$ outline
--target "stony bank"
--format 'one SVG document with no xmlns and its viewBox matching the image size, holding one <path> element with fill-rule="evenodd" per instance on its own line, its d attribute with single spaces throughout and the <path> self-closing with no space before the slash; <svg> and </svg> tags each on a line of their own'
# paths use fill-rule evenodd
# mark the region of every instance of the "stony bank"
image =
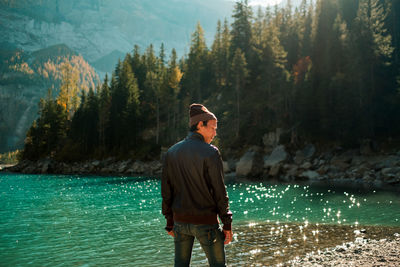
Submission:
<svg viewBox="0 0 400 267">
<path fill-rule="evenodd" d="M 252 146 L 237 159 L 233 158 L 223 159 L 225 178 L 227 182 L 245 179 L 259 181 L 292 182 L 302 182 L 307 181 L 311 182 L 346 183 L 369 185 L 373 187 L 385 187 L 399 189 L 400 185 L 400 151 L 383 152 L 374 151 L 369 143 L 365 144 L 358 149 L 350 150 L 344 150 L 338 147 L 320 152 L 313 144 L 306 144 L 303 148 L 295 150 L 288 148 L 284 145 L 273 143 L 266 140 L 263 147 Z M 109 158 L 102 160 L 90 160 L 83 162 L 76 162 L 72 163 L 60 162 L 50 158 L 43 159 L 35 162 L 23 160 L 14 166 L 3 167 L 3 171 L 37 174 L 83 174 L 106 175 L 141 176 L 161 177 L 163 152 L 158 160 L 148 161 L 130 160 L 118 160 L 114 158 Z"/>
</svg>

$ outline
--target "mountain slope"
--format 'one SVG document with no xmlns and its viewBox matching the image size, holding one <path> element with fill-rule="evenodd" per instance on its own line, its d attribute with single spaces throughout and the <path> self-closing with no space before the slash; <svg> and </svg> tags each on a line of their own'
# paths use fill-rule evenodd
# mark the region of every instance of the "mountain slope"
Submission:
<svg viewBox="0 0 400 267">
<path fill-rule="evenodd" d="M 30 53 L 19 49 L 9 50 L 0 48 L 0 152 L 4 152 L 17 149 L 22 148 L 26 132 L 33 120 L 37 117 L 39 99 L 45 97 L 49 88 L 53 88 L 53 95 L 57 95 L 59 85 L 61 81 L 61 69 L 64 64 L 68 63 L 79 71 L 80 75 L 80 88 L 86 90 L 98 83 L 99 79 L 93 68 L 80 56 L 65 45 L 57 45 Z"/>
</svg>

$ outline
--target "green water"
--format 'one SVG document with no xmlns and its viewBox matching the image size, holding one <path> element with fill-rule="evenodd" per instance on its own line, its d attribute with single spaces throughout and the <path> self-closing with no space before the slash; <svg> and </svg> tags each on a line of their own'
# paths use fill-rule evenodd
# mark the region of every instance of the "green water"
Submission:
<svg viewBox="0 0 400 267">
<path fill-rule="evenodd" d="M 67 176 L 0 174 L 0 266 L 173 266 L 173 240 L 164 232 L 165 221 L 161 213 L 160 182 L 154 179 L 119 177 L 89 177 Z M 269 185 L 265 183 L 236 183 L 227 185 L 234 218 L 233 230 L 235 234 L 234 242 L 226 247 L 228 262 L 233 266 L 249 266 L 261 263 L 267 265 L 288 259 L 306 252 L 331 246 L 355 238 L 354 230 L 365 228 L 370 235 L 378 237 L 398 231 L 400 226 L 400 195 L 394 192 L 374 191 L 363 191 L 335 188 L 295 185 Z M 197 243 L 194 249 L 192 262 L 194 266 L 205 266 L 206 260 Z"/>
</svg>

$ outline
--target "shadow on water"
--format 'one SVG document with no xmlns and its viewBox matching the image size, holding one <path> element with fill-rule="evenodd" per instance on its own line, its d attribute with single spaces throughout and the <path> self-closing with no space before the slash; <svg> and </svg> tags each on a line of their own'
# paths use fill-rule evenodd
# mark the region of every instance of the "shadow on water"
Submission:
<svg viewBox="0 0 400 267">
<path fill-rule="evenodd" d="M 308 253 L 322 251 L 348 242 L 352 242 L 359 238 L 381 239 L 393 237 L 394 233 L 400 233 L 400 227 L 363 226 L 345 225 L 309 224 L 281 223 L 251 223 L 240 225 L 234 228 L 235 234 L 234 242 L 227 247 L 227 258 L 231 266 L 269 266 L 284 263 L 299 257 L 303 257 Z"/>
</svg>

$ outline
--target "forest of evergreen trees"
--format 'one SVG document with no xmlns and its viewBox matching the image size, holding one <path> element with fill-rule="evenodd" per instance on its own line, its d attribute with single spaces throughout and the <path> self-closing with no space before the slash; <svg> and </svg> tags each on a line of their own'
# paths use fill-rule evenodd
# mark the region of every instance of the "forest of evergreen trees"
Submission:
<svg viewBox="0 0 400 267">
<path fill-rule="evenodd" d="M 284 8 L 273 7 L 253 12 L 246 0 L 235 3 L 231 25 L 226 21 L 218 23 L 216 34 L 211 47 L 207 47 L 202 28 L 199 23 L 192 36 L 189 54 L 179 60 L 174 49 L 168 57 L 162 45 L 157 56 L 152 45 L 142 52 L 137 45 L 116 67 L 112 77 L 106 77 L 102 84 L 86 93 L 80 93 L 80 100 L 72 92 L 75 86 L 67 69 L 58 96 L 50 95 L 40 103 L 40 117 L 35 121 L 27 134 L 23 158 L 34 159 L 50 156 L 62 160 L 80 160 L 113 156 L 124 158 L 146 159 L 158 157 L 162 147 L 167 147 L 184 137 L 188 130 L 188 107 L 193 102 L 204 104 L 219 117 L 217 145 L 227 153 L 262 143 L 262 138 L 265 133 L 281 128 L 284 134 L 282 142 L 338 143 L 344 146 L 357 146 L 361 140 L 395 138 L 400 136 L 400 0 L 303 0 L 299 7 L 294 8 L 289 0 Z"/>
</svg>

